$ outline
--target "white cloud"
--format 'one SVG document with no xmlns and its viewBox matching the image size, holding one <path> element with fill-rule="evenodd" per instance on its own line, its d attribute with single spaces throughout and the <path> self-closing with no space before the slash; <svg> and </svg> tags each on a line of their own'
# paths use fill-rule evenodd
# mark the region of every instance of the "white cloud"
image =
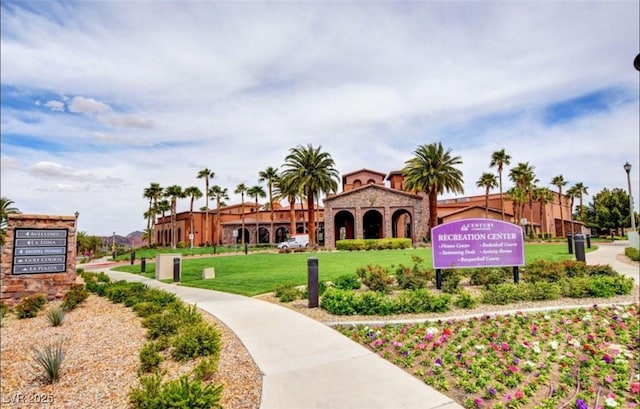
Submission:
<svg viewBox="0 0 640 409">
<path fill-rule="evenodd" d="M 87 114 L 91 114 L 100 112 L 104 112 L 110 110 L 109 105 L 103 103 L 95 100 L 91 98 L 87 98 L 80 96 L 75 96 L 68 105 L 68 108 L 70 112 Z"/>
<path fill-rule="evenodd" d="M 121 127 L 125 127 L 138 128 L 148 129 L 153 128 L 153 121 L 136 115 L 102 115 L 99 117 L 99 121 L 104 123 Z"/>
<path fill-rule="evenodd" d="M 64 103 L 60 101 L 50 100 L 51 101 L 47 101 L 44 105 L 49 108 L 53 111 L 57 111 L 61 112 L 64 111 Z"/>
<path fill-rule="evenodd" d="M 82 173 L 72 168 L 55 162 L 45 161 L 35 163 L 29 170 L 29 173 L 33 176 L 48 179 L 57 179 L 79 181 L 84 182 L 94 180 L 97 178 L 94 174 L 86 173 Z"/>
</svg>

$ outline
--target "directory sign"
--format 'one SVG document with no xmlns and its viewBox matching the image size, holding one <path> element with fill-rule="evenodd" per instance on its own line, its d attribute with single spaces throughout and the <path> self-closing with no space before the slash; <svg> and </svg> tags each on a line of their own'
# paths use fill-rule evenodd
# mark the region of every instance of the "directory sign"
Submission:
<svg viewBox="0 0 640 409">
<path fill-rule="evenodd" d="M 26 274 L 55 273 L 66 272 L 67 251 L 68 245 L 68 229 L 38 229 L 16 228 L 13 250 L 13 259 L 12 274 Z"/>
<path fill-rule="evenodd" d="M 524 266 L 524 240 L 522 228 L 514 224 L 492 219 L 465 219 L 439 225 L 433 228 L 431 232 L 433 267 L 437 269 L 452 268 L 519 266 Z"/>
</svg>

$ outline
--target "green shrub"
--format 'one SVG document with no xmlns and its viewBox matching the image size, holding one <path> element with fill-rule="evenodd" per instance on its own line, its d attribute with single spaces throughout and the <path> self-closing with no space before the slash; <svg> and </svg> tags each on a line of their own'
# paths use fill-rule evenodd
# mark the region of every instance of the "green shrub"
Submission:
<svg viewBox="0 0 640 409">
<path fill-rule="evenodd" d="M 277 298 L 279 298 L 280 302 L 290 302 L 302 297 L 303 294 L 301 290 L 297 288 L 293 283 L 287 283 L 277 286 L 274 291 Z"/>
<path fill-rule="evenodd" d="M 358 295 L 355 308 L 358 314 L 365 315 L 386 315 L 393 314 L 396 308 L 393 301 L 383 293 L 370 291 L 368 291 Z"/>
<path fill-rule="evenodd" d="M 356 314 L 357 298 L 355 292 L 351 290 L 343 290 L 335 288 L 328 288 L 321 299 L 320 306 L 331 314 L 340 315 L 352 315 Z"/>
<path fill-rule="evenodd" d="M 328 287 L 328 286 L 327 282 L 319 281 L 318 286 L 318 295 L 321 297 L 326 291 Z M 301 297 L 303 299 L 308 299 L 308 286 L 306 286 L 304 291 L 302 292 Z"/>
<path fill-rule="evenodd" d="M 477 285 L 487 287 L 491 285 L 506 283 L 509 281 L 512 276 L 512 269 L 508 267 L 489 267 L 485 268 L 480 268 L 472 270 L 470 277 L 470 283 L 473 285 Z"/>
<path fill-rule="evenodd" d="M 395 301 L 396 303 L 396 309 L 398 313 L 417 313 L 440 312 L 444 312 L 450 309 L 451 296 L 448 294 L 435 294 L 426 289 L 418 289 L 416 290 L 407 290 L 399 294 Z"/>
<path fill-rule="evenodd" d="M 106 288 L 105 295 L 108 299 L 115 303 L 121 303 L 128 307 L 131 307 L 137 303 L 142 301 L 143 295 L 147 290 L 147 286 L 144 283 L 134 282 L 119 281 L 112 284 Z"/>
<path fill-rule="evenodd" d="M 583 277 L 588 275 L 588 272 L 586 263 L 580 261 L 570 260 L 565 260 L 563 264 L 564 264 L 564 272 L 566 276 L 570 278 L 573 277 Z M 559 279 L 555 281 L 560 281 Z"/>
<path fill-rule="evenodd" d="M 196 379 L 203 380 L 209 380 L 217 373 L 219 364 L 219 360 L 220 356 L 218 353 L 214 355 L 208 356 L 201 359 L 196 367 L 194 368 L 193 373 Z"/>
<path fill-rule="evenodd" d="M 442 271 L 442 284 L 441 289 L 444 293 L 453 294 L 459 292 L 460 288 L 460 282 L 464 276 L 462 271 L 458 269 L 447 269 Z"/>
<path fill-rule="evenodd" d="M 64 309 L 60 307 L 56 307 L 51 309 L 47 312 L 47 318 L 50 324 L 55 327 L 62 325 L 65 315 Z"/>
<path fill-rule="evenodd" d="M 350 290 L 355 290 L 360 289 L 361 283 L 356 274 L 345 274 L 347 275 L 342 275 L 336 278 L 333 282 L 334 287 L 339 289 Z"/>
<path fill-rule="evenodd" d="M 89 295 L 89 293 L 83 284 L 76 284 L 71 286 L 69 290 L 65 295 L 62 304 L 62 308 L 66 310 L 72 310 L 87 299 Z"/>
<path fill-rule="evenodd" d="M 618 276 L 618 273 L 609 265 L 586 265 L 587 273 L 590 276 Z"/>
<path fill-rule="evenodd" d="M 370 264 L 364 268 L 358 268 L 356 273 L 364 285 L 366 285 L 370 290 L 380 292 L 389 293 L 394 280 L 393 277 L 389 276 L 389 272 L 387 268 L 381 266 L 376 264 Z"/>
<path fill-rule="evenodd" d="M 183 327 L 173 341 L 173 349 L 171 353 L 172 357 L 179 361 L 185 361 L 200 356 L 206 356 L 218 354 L 221 347 L 221 339 L 220 332 L 213 326 L 203 322 L 194 324 Z"/>
<path fill-rule="evenodd" d="M 156 372 L 150 375 L 140 377 L 140 387 L 136 388 L 131 388 L 129 396 L 129 401 L 134 409 L 158 409 L 162 408 L 162 399 L 161 395 L 162 391 L 162 381 L 163 373 Z"/>
<path fill-rule="evenodd" d="M 176 380 L 167 382 L 163 387 L 161 394 L 161 407 L 166 408 L 196 409 L 199 408 L 222 408 L 220 402 L 223 390 L 223 385 L 208 384 L 204 386 L 202 382 L 198 379 L 191 381 L 187 376 L 183 376 Z"/>
<path fill-rule="evenodd" d="M 559 299 L 562 295 L 562 288 L 559 283 L 539 282 L 535 282 L 533 283 L 522 283 L 519 287 L 522 294 L 521 296 L 523 300 L 530 301 L 538 301 Z"/>
<path fill-rule="evenodd" d="M 5 305 L 4 301 L 0 301 L 0 316 L 5 316 L 10 312 L 10 308 L 6 305 Z"/>
<path fill-rule="evenodd" d="M 56 382 L 60 377 L 60 370 L 66 354 L 66 348 L 64 344 L 64 340 L 61 340 L 56 343 L 46 345 L 42 351 L 32 347 L 34 364 L 34 369 L 42 371 L 45 382 L 50 384 Z"/>
<path fill-rule="evenodd" d="M 429 282 L 433 280 L 434 272 L 422 266 L 423 259 L 412 254 L 413 267 L 411 268 L 401 265 L 396 268 L 396 280 L 400 289 L 414 289 L 425 288 L 428 286 Z"/>
<path fill-rule="evenodd" d="M 164 307 L 177 302 L 179 300 L 176 295 L 160 289 L 154 288 L 147 288 L 147 289 L 142 296 L 142 302 L 152 302 L 162 307 Z"/>
<path fill-rule="evenodd" d="M 163 359 L 159 352 L 159 347 L 157 343 L 153 342 L 149 342 L 143 346 L 139 353 L 140 361 L 140 372 L 151 372 L 157 370 L 159 366 Z"/>
<path fill-rule="evenodd" d="M 482 291 L 481 300 L 482 303 L 493 305 L 502 305 L 524 300 L 524 293 L 519 289 L 519 284 L 505 283 L 506 284 L 492 285 Z"/>
<path fill-rule="evenodd" d="M 571 279 L 565 279 L 561 282 L 562 294 L 564 297 L 575 298 L 586 298 L 590 297 L 590 288 L 592 279 L 589 277 L 575 277 Z"/>
<path fill-rule="evenodd" d="M 46 298 L 41 294 L 36 295 L 24 297 L 20 303 L 15 307 L 15 312 L 19 319 L 32 318 L 36 316 L 46 303 Z"/>
<path fill-rule="evenodd" d="M 133 310 L 139 317 L 144 318 L 149 316 L 153 314 L 160 313 L 163 307 L 160 305 L 150 301 L 145 301 L 137 304 L 133 306 Z"/>
<path fill-rule="evenodd" d="M 412 243 L 411 239 L 405 238 L 386 238 L 384 239 L 352 239 L 338 240 L 336 243 L 336 249 L 341 250 L 353 251 L 370 250 L 395 249 L 412 248 Z"/>
<path fill-rule="evenodd" d="M 622 276 L 611 277 L 609 276 L 597 276 L 592 278 L 589 289 L 590 290 L 591 296 L 601 298 L 608 298 L 619 295 L 629 294 L 632 290 L 634 281 L 630 278 Z"/>
<path fill-rule="evenodd" d="M 202 317 L 198 310 L 197 305 L 189 305 L 181 302 L 168 305 L 170 306 L 169 311 L 173 311 L 177 313 L 181 320 L 182 325 L 188 325 L 195 324 L 199 323 L 203 321 Z M 171 309 L 172 306 L 175 309 Z"/>
<path fill-rule="evenodd" d="M 476 307 L 478 303 L 478 299 L 473 296 L 472 294 L 465 290 L 461 290 L 458 294 L 456 298 L 454 299 L 453 304 L 457 307 L 465 309 L 471 309 Z"/>
<path fill-rule="evenodd" d="M 632 247 L 629 247 L 625 248 L 625 255 L 634 261 L 640 261 L 640 251 L 636 248 Z"/>
<path fill-rule="evenodd" d="M 174 312 L 164 311 L 163 312 L 150 315 L 144 319 L 143 318 L 142 324 L 144 328 L 147 328 L 147 337 L 150 339 L 156 339 L 162 336 L 169 336 L 176 333 L 181 324 L 181 320 L 180 315 Z"/>
<path fill-rule="evenodd" d="M 566 276 L 564 262 L 552 262 L 544 260 L 537 260 L 525 266 L 522 271 L 522 280 L 529 282 L 545 281 L 548 282 L 557 282 L 562 280 Z"/>
</svg>

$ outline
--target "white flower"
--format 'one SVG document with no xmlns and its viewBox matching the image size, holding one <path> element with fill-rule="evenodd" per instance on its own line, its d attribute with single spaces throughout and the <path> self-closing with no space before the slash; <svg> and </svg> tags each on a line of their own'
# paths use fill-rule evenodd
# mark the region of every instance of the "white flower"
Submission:
<svg viewBox="0 0 640 409">
<path fill-rule="evenodd" d="M 581 345 L 578 339 L 573 339 L 569 341 L 570 346 L 571 345 L 579 348 Z"/>
<path fill-rule="evenodd" d="M 549 344 L 550 348 L 553 350 L 557 350 L 558 346 L 558 342 L 556 341 L 551 341 Z"/>
<path fill-rule="evenodd" d="M 438 332 L 438 329 L 433 327 L 428 327 L 426 331 L 427 334 L 434 335 Z"/>
<path fill-rule="evenodd" d="M 537 342 L 533 342 L 532 347 L 533 352 L 537 354 L 538 354 L 542 351 L 541 350 L 539 346 L 539 342 L 535 341 Z"/>
<path fill-rule="evenodd" d="M 546 314 L 545 313 L 544 318 L 545 320 L 549 321 L 551 319 L 550 315 Z"/>
<path fill-rule="evenodd" d="M 528 360 L 526 362 L 525 360 L 524 366 L 525 364 L 525 368 L 529 369 L 533 369 L 533 368 L 535 365 L 532 361 Z"/>
<path fill-rule="evenodd" d="M 618 404 L 613 398 L 609 397 L 605 400 L 605 407 L 612 408 L 613 408 L 619 405 Z"/>
<path fill-rule="evenodd" d="M 626 319 L 630 317 L 630 315 L 629 314 L 625 312 L 625 314 L 624 312 L 621 316 L 621 318 L 626 320 Z"/>
<path fill-rule="evenodd" d="M 475 349 L 479 351 L 484 349 L 485 347 L 482 345 L 477 345 L 476 344 Z"/>
<path fill-rule="evenodd" d="M 592 320 L 592 316 L 588 313 L 586 314 L 585 315 L 582 320 L 585 322 L 590 322 Z"/>
</svg>

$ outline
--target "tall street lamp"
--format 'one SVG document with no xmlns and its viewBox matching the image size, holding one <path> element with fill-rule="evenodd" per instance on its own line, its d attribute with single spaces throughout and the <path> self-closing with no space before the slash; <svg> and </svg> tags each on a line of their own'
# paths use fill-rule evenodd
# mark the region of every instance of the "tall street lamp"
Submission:
<svg viewBox="0 0 640 409">
<path fill-rule="evenodd" d="M 79 244 L 78 237 L 78 223 L 79 211 L 76 211 L 74 215 L 75 215 L 75 230 L 76 248 L 76 257 L 78 256 L 80 243 Z"/>
<path fill-rule="evenodd" d="M 623 167 L 627 174 L 628 183 L 629 201 L 630 209 L 631 225 L 632 231 L 636 231 L 635 217 L 634 213 L 633 200 L 631 188 L 630 176 L 630 172 L 632 167 L 627 161 Z"/>
</svg>

